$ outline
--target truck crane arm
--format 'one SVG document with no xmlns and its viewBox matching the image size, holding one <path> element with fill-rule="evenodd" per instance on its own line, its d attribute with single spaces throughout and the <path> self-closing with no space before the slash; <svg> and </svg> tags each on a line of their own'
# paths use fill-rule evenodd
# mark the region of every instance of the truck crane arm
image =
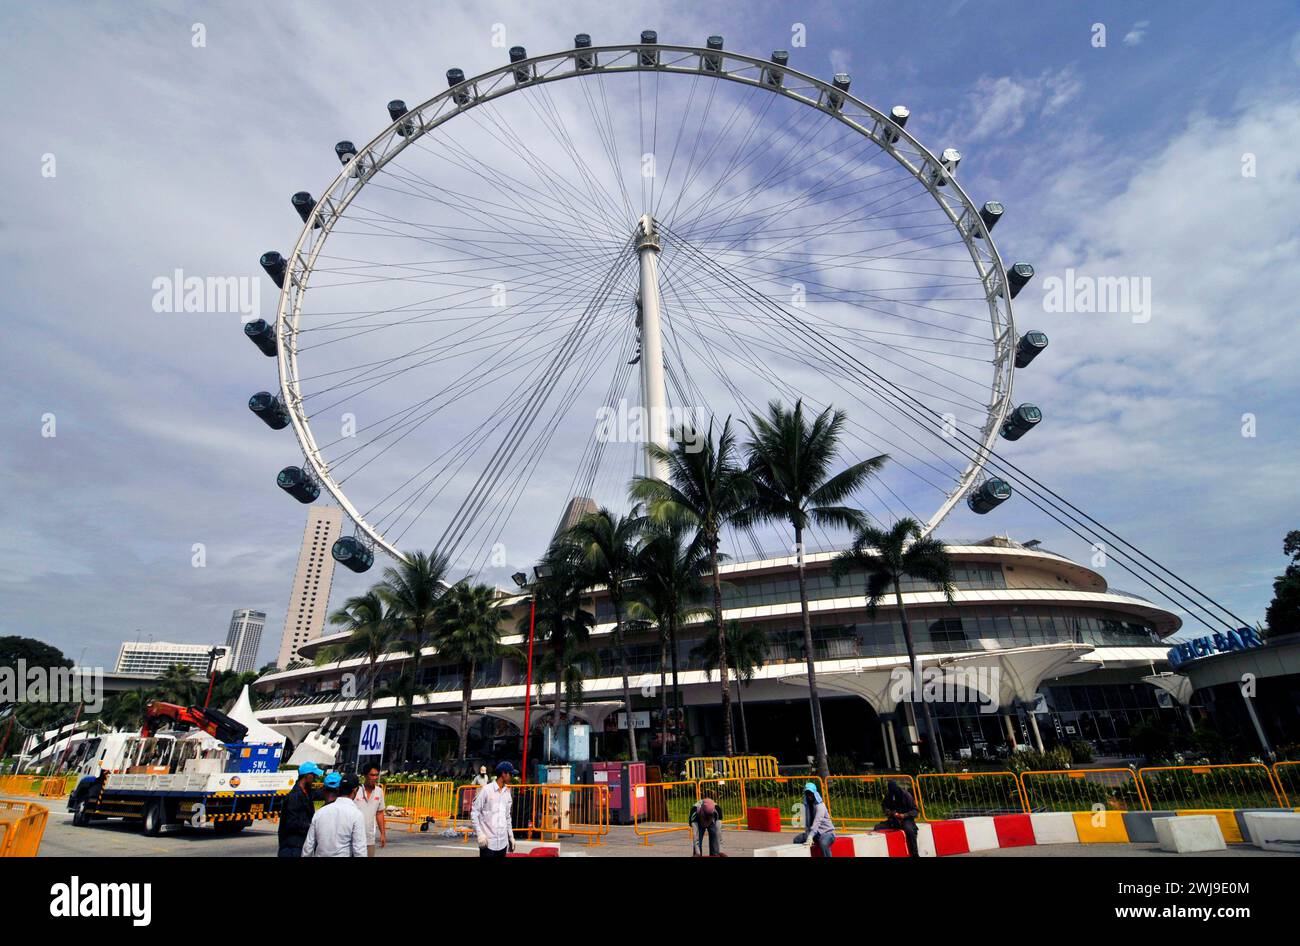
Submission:
<svg viewBox="0 0 1300 946">
<path fill-rule="evenodd" d="M 196 727 L 224 743 L 239 743 L 247 736 L 248 728 L 219 710 L 195 706 L 186 707 L 159 701 L 150 701 L 146 706 L 144 724 L 140 734 L 147 738 L 159 730 L 163 724 L 169 722 L 175 725 Z"/>
</svg>

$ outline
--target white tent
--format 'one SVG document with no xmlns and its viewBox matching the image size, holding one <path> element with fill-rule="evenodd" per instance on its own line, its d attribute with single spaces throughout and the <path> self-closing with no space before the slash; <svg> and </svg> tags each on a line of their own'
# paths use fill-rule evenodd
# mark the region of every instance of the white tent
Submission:
<svg viewBox="0 0 1300 946">
<path fill-rule="evenodd" d="M 285 737 L 274 729 L 257 719 L 251 706 L 249 688 L 246 684 L 234 705 L 228 714 L 231 718 L 247 727 L 248 731 L 244 741 L 254 743 L 267 743 L 284 745 Z"/>
</svg>

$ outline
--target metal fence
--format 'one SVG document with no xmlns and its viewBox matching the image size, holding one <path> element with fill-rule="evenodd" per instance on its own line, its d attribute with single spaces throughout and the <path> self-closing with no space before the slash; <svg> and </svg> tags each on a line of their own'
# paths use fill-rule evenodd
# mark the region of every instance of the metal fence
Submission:
<svg viewBox="0 0 1300 946">
<path fill-rule="evenodd" d="M 1147 808 L 1142 786 L 1133 770 L 1126 768 L 1102 768 L 1098 769 L 1085 769 L 1030 771 L 1022 772 L 1020 779 L 1026 804 L 1030 812 L 1067 812 L 1096 810 L 1131 811 L 1143 810 Z"/>
<path fill-rule="evenodd" d="M 1268 767 L 1259 763 L 1242 764 L 1165 766 L 1141 768 L 1137 773 L 1150 810 L 1225 809 L 1285 807 L 1284 797 Z"/>
<path fill-rule="evenodd" d="M 38 852 L 49 814 L 48 809 L 35 803 L 0 800 L 0 857 L 34 857 Z"/>
</svg>

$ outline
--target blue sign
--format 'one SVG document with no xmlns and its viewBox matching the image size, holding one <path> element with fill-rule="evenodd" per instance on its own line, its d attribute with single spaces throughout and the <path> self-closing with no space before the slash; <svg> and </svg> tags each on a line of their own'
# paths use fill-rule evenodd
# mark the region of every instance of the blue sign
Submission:
<svg viewBox="0 0 1300 946">
<path fill-rule="evenodd" d="M 1218 654 L 1261 647 L 1263 643 L 1254 629 L 1243 627 L 1236 630 L 1211 635 L 1180 643 L 1168 651 L 1168 658 L 1172 666 L 1176 668 L 1187 661 Z"/>
</svg>

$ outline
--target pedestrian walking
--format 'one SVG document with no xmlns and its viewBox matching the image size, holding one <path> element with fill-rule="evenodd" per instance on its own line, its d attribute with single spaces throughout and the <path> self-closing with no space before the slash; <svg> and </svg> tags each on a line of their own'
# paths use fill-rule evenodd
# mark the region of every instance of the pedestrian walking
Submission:
<svg viewBox="0 0 1300 946">
<path fill-rule="evenodd" d="M 496 768 L 496 780 L 479 789 L 476 793 L 471 811 L 471 819 L 476 835 L 481 857 L 503 857 L 514 850 L 515 842 L 511 818 L 513 801 L 510 786 L 511 778 L 518 772 L 510 762 L 500 762 Z"/>
<path fill-rule="evenodd" d="M 353 798 L 359 787 L 359 782 L 353 774 L 342 778 L 339 773 L 330 773 L 324 780 L 326 804 L 315 813 L 302 849 L 302 857 L 367 857 L 364 819 Z"/>
</svg>

